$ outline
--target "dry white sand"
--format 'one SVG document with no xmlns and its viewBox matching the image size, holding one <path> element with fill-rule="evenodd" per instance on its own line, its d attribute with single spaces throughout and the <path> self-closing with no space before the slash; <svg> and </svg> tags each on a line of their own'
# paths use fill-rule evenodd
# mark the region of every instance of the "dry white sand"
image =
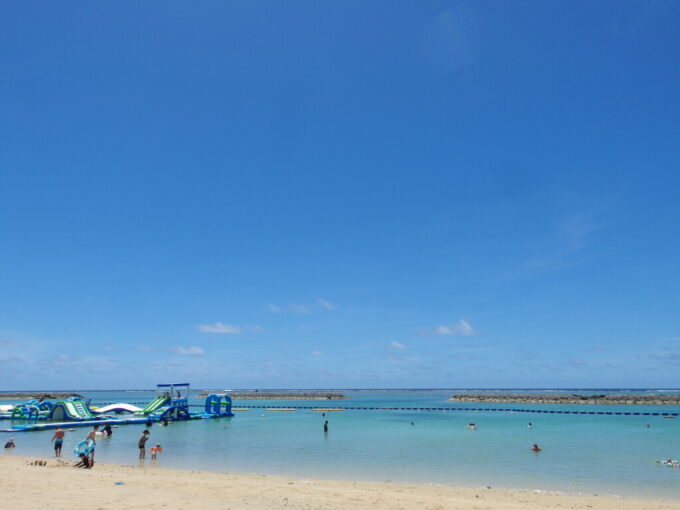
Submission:
<svg viewBox="0 0 680 510">
<path fill-rule="evenodd" d="M 680 509 L 680 501 L 637 499 L 590 495 L 575 495 L 515 490 L 463 488 L 437 485 L 308 480 L 269 476 L 190 471 L 151 467 L 137 467 L 98 463 L 90 470 L 71 467 L 74 463 L 47 458 L 47 466 L 30 465 L 36 458 L 0 455 L 0 508 L 10 510 L 40 509 L 65 510 L 145 510 L 166 509 L 170 510 L 313 509 L 370 509 L 374 510 L 415 509 L 507 510 L 512 509 L 620 509 L 659 510 Z"/>
</svg>

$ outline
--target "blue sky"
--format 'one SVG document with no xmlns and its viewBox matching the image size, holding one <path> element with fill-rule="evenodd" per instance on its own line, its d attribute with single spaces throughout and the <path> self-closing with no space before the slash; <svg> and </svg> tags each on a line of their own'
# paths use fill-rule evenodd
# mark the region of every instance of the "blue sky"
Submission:
<svg viewBox="0 0 680 510">
<path fill-rule="evenodd" d="M 281 2 L 5 2 L 0 27 L 0 388 L 137 388 L 181 378 L 199 387 L 674 387 L 680 361 L 680 172 L 680 39 L 678 2 L 513 2 L 311 1 Z"/>
</svg>

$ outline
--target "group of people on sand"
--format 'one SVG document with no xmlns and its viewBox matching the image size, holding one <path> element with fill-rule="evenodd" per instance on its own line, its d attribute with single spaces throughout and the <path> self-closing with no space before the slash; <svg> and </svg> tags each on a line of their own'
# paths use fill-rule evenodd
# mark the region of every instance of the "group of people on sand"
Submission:
<svg viewBox="0 0 680 510">
<path fill-rule="evenodd" d="M 110 424 L 105 424 L 101 431 L 99 430 L 100 426 L 95 424 L 86 437 L 86 441 L 91 441 L 91 448 L 88 453 L 79 453 L 79 462 L 75 464 L 75 467 L 92 468 L 94 464 L 95 449 L 98 436 L 105 437 L 111 437 L 113 434 L 113 430 Z M 51 439 L 54 447 L 54 453 L 55 457 L 61 457 L 63 444 L 66 433 L 61 427 L 57 427 Z M 146 445 L 149 435 L 149 430 L 145 429 L 142 434 L 138 443 L 139 449 L 139 458 L 144 460 L 146 451 Z M 151 456 L 151 460 L 156 460 L 158 455 L 162 450 L 161 445 L 157 444 L 150 448 Z M 13 436 L 4 445 L 5 449 L 15 448 L 16 446 Z"/>
</svg>

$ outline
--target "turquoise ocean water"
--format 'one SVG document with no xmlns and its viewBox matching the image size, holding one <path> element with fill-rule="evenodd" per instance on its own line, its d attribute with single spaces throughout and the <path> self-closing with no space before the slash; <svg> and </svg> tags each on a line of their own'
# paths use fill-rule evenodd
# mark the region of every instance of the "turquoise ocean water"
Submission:
<svg viewBox="0 0 680 510">
<path fill-rule="evenodd" d="M 558 415 L 499 411 L 476 411 L 347 410 L 327 413 L 325 417 L 315 411 L 273 412 L 253 408 L 229 418 L 174 423 L 167 427 L 152 426 L 150 443 L 161 443 L 164 449 L 157 462 L 145 461 L 147 465 L 203 470 L 284 475 L 308 478 L 413 482 L 566 491 L 680 499 L 680 470 L 655 464 L 655 459 L 680 458 L 680 419 L 665 419 L 659 416 Z M 680 412 L 678 406 L 536 405 L 489 405 L 448 402 L 448 398 L 459 390 L 377 391 L 340 390 L 351 399 L 342 401 L 285 401 L 235 400 L 234 407 L 249 405 L 343 407 L 452 407 L 525 408 L 597 411 Z M 114 437 L 99 440 L 96 455 L 99 461 L 138 465 L 136 442 L 144 426 L 132 425 L 114 429 Z M 13 434 L 18 448 L 4 455 L 52 455 L 51 431 Z M 153 398 L 153 391 L 79 391 L 97 404 L 119 402 L 144 404 Z M 87 434 L 88 428 L 78 428 L 66 434 L 64 458 L 75 460 L 72 447 Z M 544 449 L 538 454 L 529 451 L 535 441 Z M 614 391 L 593 389 L 582 394 L 610 393 Z M 329 420 L 329 433 L 323 434 L 323 420 Z M 471 432 L 465 426 L 473 421 L 479 428 Z M 192 405 L 205 401 L 194 396 Z M 11 423 L 3 420 L 0 425 L 3 429 Z M 0 434 L 3 443 L 10 434 Z"/>
</svg>

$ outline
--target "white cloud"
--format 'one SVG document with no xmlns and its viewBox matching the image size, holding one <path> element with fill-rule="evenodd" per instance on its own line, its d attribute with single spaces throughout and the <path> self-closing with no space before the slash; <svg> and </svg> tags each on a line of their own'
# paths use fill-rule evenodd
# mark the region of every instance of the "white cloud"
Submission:
<svg viewBox="0 0 680 510">
<path fill-rule="evenodd" d="M 179 346 L 175 347 L 171 347 L 171 350 L 177 354 L 182 355 L 199 356 L 205 354 L 205 351 L 200 347 L 196 346 L 192 346 L 184 347 Z"/>
<path fill-rule="evenodd" d="M 260 332 L 264 331 L 264 329 L 263 327 L 258 325 L 253 325 L 255 326 L 245 326 L 244 329 L 255 332 Z"/>
<path fill-rule="evenodd" d="M 389 345 L 391 350 L 402 350 L 406 349 L 406 346 L 403 344 L 399 342 L 393 341 L 391 341 Z"/>
<path fill-rule="evenodd" d="M 440 325 L 435 328 L 434 334 L 439 335 L 466 336 L 473 336 L 477 334 L 476 332 L 470 324 L 470 323 L 463 319 L 460 319 L 455 325 L 451 326 Z"/>
<path fill-rule="evenodd" d="M 312 350 L 312 354 L 315 356 L 319 356 L 322 355 L 322 352 L 318 350 L 314 350 L 313 352 Z"/>
<path fill-rule="evenodd" d="M 274 313 L 289 312 L 296 314 L 307 314 L 319 309 L 319 307 L 328 310 L 335 310 L 338 306 L 329 301 L 322 298 L 318 298 L 315 304 L 307 304 L 289 303 L 283 306 L 269 303 L 266 306 L 269 311 Z"/>
<path fill-rule="evenodd" d="M 317 303 L 322 307 L 328 310 L 334 310 L 338 307 L 335 304 L 328 301 L 322 298 L 317 298 Z"/>
<path fill-rule="evenodd" d="M 240 334 L 242 330 L 239 326 L 229 324 L 225 324 L 220 322 L 216 322 L 213 324 L 198 324 L 197 329 L 201 332 L 205 333 L 224 334 Z"/>
<path fill-rule="evenodd" d="M 138 347 L 137 345 L 137 350 L 138 350 L 142 352 L 150 352 L 153 350 L 152 347 L 145 345 L 139 345 Z"/>
</svg>

